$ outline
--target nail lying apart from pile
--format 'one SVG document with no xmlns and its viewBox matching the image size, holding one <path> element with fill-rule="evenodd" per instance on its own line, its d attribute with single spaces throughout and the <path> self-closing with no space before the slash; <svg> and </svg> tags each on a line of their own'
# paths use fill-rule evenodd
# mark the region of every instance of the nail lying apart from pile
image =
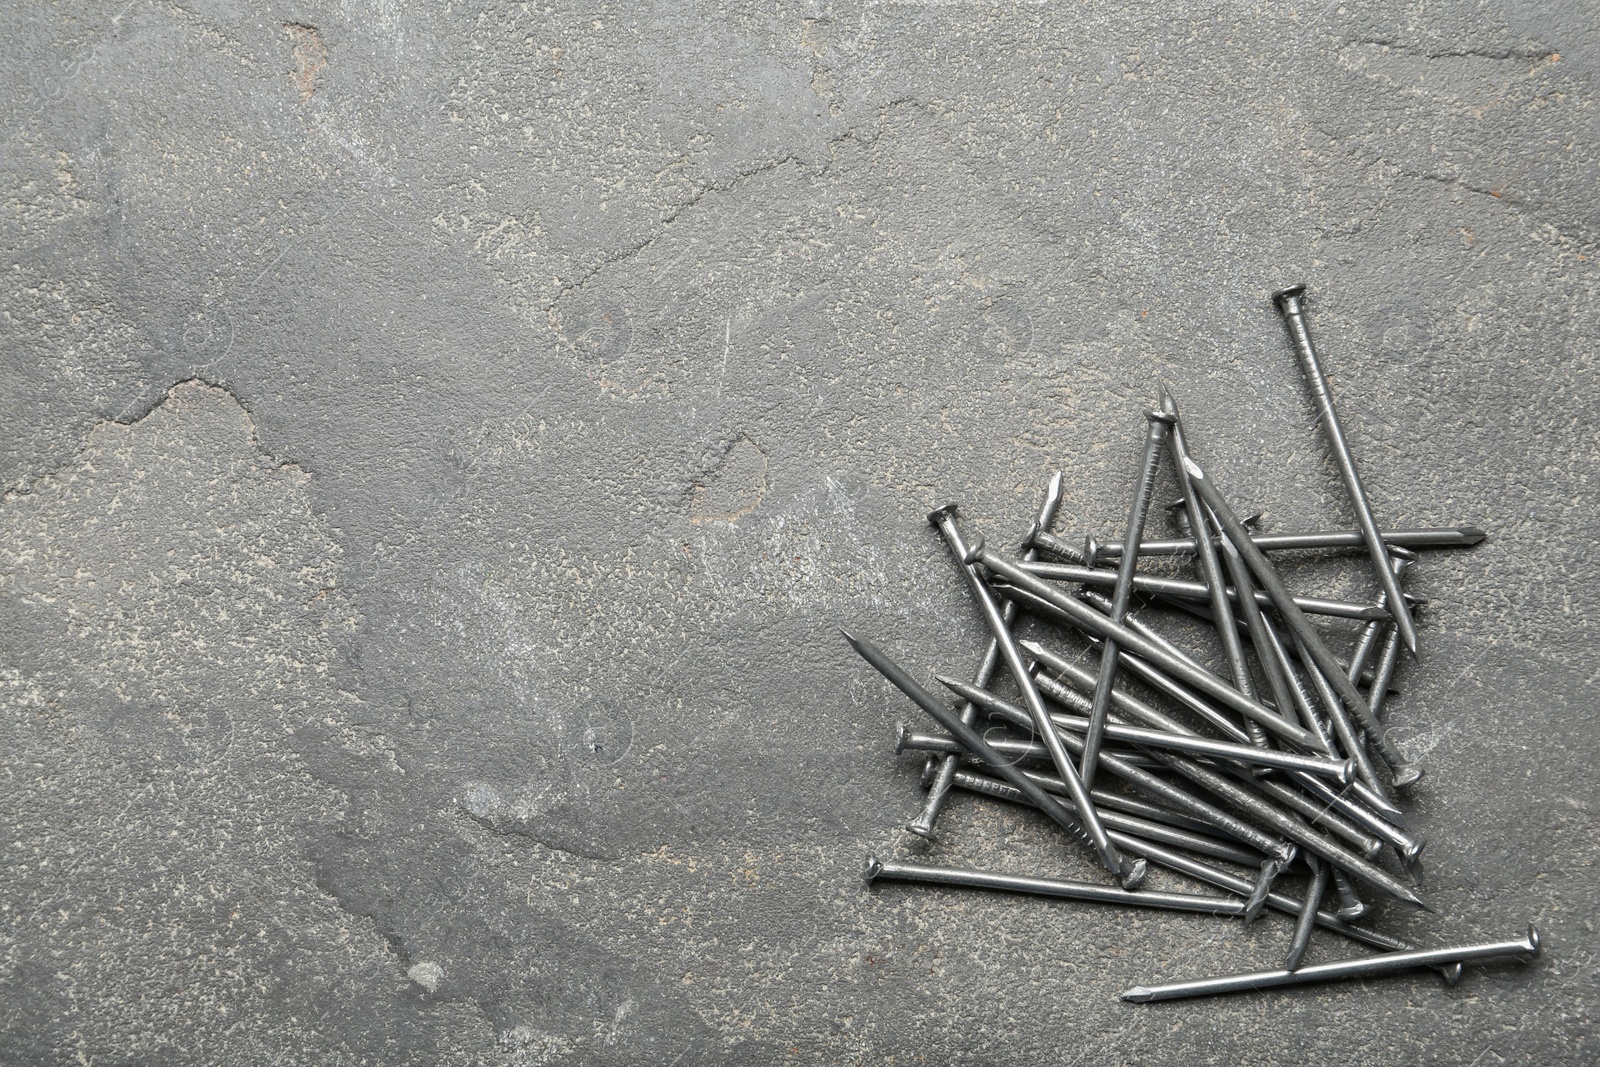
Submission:
<svg viewBox="0 0 1600 1067">
<path fill-rule="evenodd" d="M 1423 776 L 1390 739 L 1381 719 L 1402 648 L 1416 656 L 1415 600 L 1399 584 L 1422 550 L 1476 545 L 1485 535 L 1477 528 L 1380 530 L 1372 513 L 1307 329 L 1301 286 L 1274 294 L 1356 518 L 1356 530 L 1264 535 L 1240 518 L 1211 475 L 1191 457 L 1176 402 L 1163 386 L 1159 409 L 1148 412 L 1141 467 L 1121 544 L 1084 543 L 1082 550 L 1051 532 L 1061 495 L 1061 474 L 1052 478 L 1039 514 L 1013 554 L 966 533 L 952 504 L 931 513 L 994 637 L 971 682 L 938 676 L 962 702 L 951 708 L 869 641 L 845 634 L 853 648 L 943 728 L 943 735 L 900 728 L 898 750 L 926 751 L 927 803 L 906 829 L 928 839 L 952 788 L 1034 807 L 1097 857 L 1116 886 L 868 860 L 865 876 L 1205 914 L 1253 922 L 1267 908 L 1295 918 L 1281 969 L 1125 990 L 1126 1000 L 1153 1001 L 1433 968 L 1454 984 L 1464 962 L 1537 956 L 1537 932 L 1512 941 L 1427 950 L 1354 922 L 1370 912 L 1362 888 L 1419 907 L 1421 841 L 1392 797 Z M 1293 595 L 1268 553 L 1308 550 L 1363 553 L 1380 592 L 1371 604 Z M 1154 485 L 1165 459 L 1182 493 L 1173 510 L 1184 536 L 1167 541 L 1144 538 Z M 1151 623 L 1149 609 L 1169 609 L 1210 625 L 1212 649 L 1189 651 Z M 1315 926 L 1381 951 L 1345 961 L 1303 965 Z M 1222 890 L 1228 895 L 1141 891 L 1150 863 Z M 1012 630 L 1023 613 L 1074 636 L 1067 644 L 1019 639 Z M 1192 580 L 1138 572 L 1138 562 L 1153 557 L 1193 559 Z M 1080 665 L 1070 641 L 1091 647 L 1096 670 Z M 1002 664 L 1019 698 L 998 694 Z M 1298 897 L 1278 890 L 1280 877 L 1299 881 Z M 1341 640 L 1354 640 L 1347 658 L 1332 651 Z M 1331 636 L 1332 628 L 1354 625 L 1350 639 Z M 1206 666 L 1211 650 L 1226 668 Z"/>
</svg>

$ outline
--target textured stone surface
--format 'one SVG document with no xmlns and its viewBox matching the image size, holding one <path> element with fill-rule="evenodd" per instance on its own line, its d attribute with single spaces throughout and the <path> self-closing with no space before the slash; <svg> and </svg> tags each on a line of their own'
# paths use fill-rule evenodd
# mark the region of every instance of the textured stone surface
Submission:
<svg viewBox="0 0 1600 1067">
<path fill-rule="evenodd" d="M 528 5 L 135 3 L 7 5 L 3 19 L 0 535 L 0 1061 L 8 1063 L 1202 1063 L 1275 1062 L 1589 1063 L 1600 1053 L 1594 760 L 1597 439 L 1593 427 L 1600 17 L 1586 4 L 1018 6 L 966 3 Z M 1396 736 L 1431 769 L 1414 802 L 1435 916 L 1384 909 L 1381 925 L 1432 944 L 1542 929 L 1549 954 L 1537 966 L 1472 972 L 1453 990 L 1424 977 L 1149 1008 L 1117 1001 L 1127 984 L 1276 962 L 1289 929 L 859 883 L 866 849 L 1021 871 L 1094 877 L 1092 865 L 1024 812 L 962 797 L 926 849 L 897 831 L 919 801 L 916 761 L 892 754 L 891 724 L 915 714 L 836 638 L 839 623 L 873 635 L 921 674 L 971 661 L 983 634 L 922 514 L 951 497 L 993 538 L 1022 528 L 1051 469 L 1068 471 L 1063 528 L 1115 532 L 1157 379 L 1180 394 L 1196 451 L 1233 495 L 1286 529 L 1348 520 L 1266 290 L 1302 277 L 1377 512 L 1395 525 L 1476 521 L 1493 540 L 1418 568 L 1426 663 L 1403 666 Z M 1296 579 L 1371 593 L 1359 576 L 1320 566 Z M 1313 959 L 1347 951 L 1319 934 Z"/>
</svg>

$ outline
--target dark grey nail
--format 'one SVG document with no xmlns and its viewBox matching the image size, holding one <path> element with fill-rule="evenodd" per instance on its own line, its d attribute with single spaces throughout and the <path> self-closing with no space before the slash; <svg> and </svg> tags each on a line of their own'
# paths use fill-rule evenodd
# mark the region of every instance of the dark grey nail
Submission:
<svg viewBox="0 0 1600 1067">
<path fill-rule="evenodd" d="M 1033 720 L 1038 737 L 1049 749 L 1057 770 L 1069 787 L 1083 823 L 1103 864 L 1128 888 L 1136 886 L 1143 876 L 1143 868 L 1123 859 L 1101 827 L 1087 792 L 1053 725 L 1038 693 L 1004 616 L 971 560 L 972 549 L 963 536 L 956 518 L 956 506 L 948 504 L 930 513 L 929 520 L 945 538 L 995 638 L 1002 660 L 1009 669 Z"/>
<path fill-rule="evenodd" d="M 1407 646 L 1415 657 L 1417 650 L 1417 633 L 1390 564 L 1389 554 L 1374 517 L 1336 411 L 1328 384 L 1311 339 L 1304 306 L 1305 285 L 1301 284 L 1288 287 L 1274 294 L 1274 301 L 1283 317 L 1323 428 L 1326 434 L 1379 582 L 1388 598 L 1390 611 Z"/>
<path fill-rule="evenodd" d="M 1134 987 L 1121 994 L 1124 1000 L 1146 1002 L 1247 991 L 1335 980 L 1380 977 L 1423 966 L 1501 959 L 1527 960 L 1538 956 L 1541 947 L 1537 931 L 1530 925 L 1527 936 L 1521 940 L 1472 945 L 1453 948 L 1380 954 L 1353 960 L 1307 966 L 1296 970 L 1266 971 L 1157 986 Z"/>
<path fill-rule="evenodd" d="M 955 760 L 947 758 L 941 764 L 931 784 L 922 809 L 906 826 L 907 830 L 925 838 L 932 838 L 935 825 L 950 788 L 950 777 L 955 769 Z M 1044 498 L 1023 546 L 1024 559 L 1032 559 L 1036 554 L 1030 543 L 1036 531 L 1047 531 L 1054 522 L 1061 501 L 1063 474 L 1057 471 L 1047 483 Z M 972 683 L 980 688 L 987 685 L 1000 658 L 998 639 L 991 638 Z M 1002 616 L 1008 626 L 1014 621 L 1017 606 L 1009 601 L 1003 606 Z M 976 711 L 970 704 L 961 709 L 962 719 L 971 723 Z"/>
<path fill-rule="evenodd" d="M 1141 470 L 1130 505 L 1125 538 L 1135 545 L 1141 540 L 1160 459 L 1173 418 L 1163 412 L 1146 412 L 1147 430 Z M 1107 635 L 1102 649 L 1100 670 L 1091 703 L 1082 759 L 1082 776 L 1086 785 L 1092 785 L 1119 662 L 1115 638 Z M 1110 621 L 1121 624 L 1125 619 L 1133 592 L 1134 569 L 1137 559 L 1137 552 L 1126 554 L 1118 569 L 1111 601 Z"/>
<path fill-rule="evenodd" d="M 1310 880 L 1283 969 L 1289 971 L 1298 970 L 1308 948 L 1312 931 L 1315 925 L 1315 916 L 1320 907 L 1326 893 L 1331 867 L 1314 856 L 1307 855 L 1306 860 L 1314 875 Z"/>
<path fill-rule="evenodd" d="M 1365 548 L 1365 541 L 1360 531 L 1317 531 L 1311 532 L 1266 534 L 1252 533 L 1251 541 L 1261 551 L 1283 551 L 1351 548 Z M 1421 548 L 1470 547 L 1483 541 L 1487 535 L 1477 527 L 1395 529 L 1380 531 L 1381 538 L 1391 550 L 1398 547 Z M 1138 550 L 1141 556 L 1187 555 L 1197 551 L 1193 537 L 1140 542 Z M 1119 543 L 1097 544 L 1097 558 L 1102 562 L 1120 559 L 1125 547 Z M 1074 555 L 1080 554 L 1067 541 L 1056 540 Z M 1247 517 L 1244 521 L 1247 528 L 1252 520 Z"/>
</svg>

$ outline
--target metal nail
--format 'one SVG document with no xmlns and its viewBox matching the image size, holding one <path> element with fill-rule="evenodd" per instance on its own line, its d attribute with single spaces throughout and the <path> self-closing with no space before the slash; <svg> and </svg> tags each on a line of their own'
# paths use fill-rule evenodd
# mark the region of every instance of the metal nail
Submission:
<svg viewBox="0 0 1600 1067">
<path fill-rule="evenodd" d="M 1482 542 L 1488 536 L 1481 528 L 1469 527 L 1392 529 L 1380 531 L 1380 537 L 1388 547 L 1425 548 L 1469 547 Z M 1360 531 L 1315 531 L 1294 533 L 1252 534 L 1251 541 L 1261 551 L 1281 551 L 1350 548 L 1365 548 L 1365 542 Z M 1138 550 L 1140 556 L 1188 555 L 1197 551 L 1193 537 L 1140 542 Z M 1120 559 L 1125 545 L 1114 543 L 1097 544 L 1097 562 Z M 1082 555 L 1068 543 L 1058 538 L 1056 542 L 1065 547 L 1071 555 Z"/>
<path fill-rule="evenodd" d="M 1315 916 L 1326 893 L 1331 868 L 1314 856 L 1308 855 L 1304 858 L 1312 870 L 1312 874 L 1283 969 L 1289 971 L 1295 971 L 1299 968 L 1308 948 L 1312 931 L 1315 925 Z"/>
<path fill-rule="evenodd" d="M 950 779 L 955 769 L 955 760 L 946 757 L 941 763 L 930 787 L 922 809 L 906 826 L 907 830 L 925 838 L 932 839 L 934 827 L 950 788 Z M 1030 543 L 1036 530 L 1048 530 L 1054 522 L 1062 496 L 1063 474 L 1058 471 L 1049 479 L 1041 506 L 1024 542 L 1023 559 L 1032 559 L 1036 554 Z M 998 638 L 991 638 L 979 667 L 973 677 L 973 684 L 981 688 L 987 685 L 1000 658 Z M 1015 603 L 1009 601 L 1002 607 L 1002 616 L 1008 627 L 1014 620 L 1017 609 Z M 968 704 L 959 712 L 965 721 L 972 722 L 977 710 Z"/>
<path fill-rule="evenodd" d="M 1335 408 L 1328 383 L 1313 346 L 1304 307 L 1305 285 L 1297 284 L 1276 292 L 1272 297 L 1284 320 L 1324 431 L 1331 447 L 1377 577 L 1387 597 L 1395 623 L 1413 656 L 1417 654 L 1417 633 L 1390 564 L 1389 554 L 1378 528 Z"/>
<path fill-rule="evenodd" d="M 1128 529 L 1123 540 L 1125 551 L 1110 600 L 1110 622 L 1122 622 L 1128 612 L 1128 601 L 1133 600 L 1133 568 L 1140 559 L 1134 549 L 1144 535 L 1144 522 L 1150 511 L 1150 496 L 1155 490 L 1155 476 L 1166 446 L 1166 430 L 1171 429 L 1174 417 L 1160 411 L 1145 411 L 1147 432 L 1144 436 L 1144 461 L 1139 468 L 1139 480 L 1134 484 L 1133 499 L 1128 506 Z M 1102 734 L 1106 733 L 1106 714 L 1110 709 L 1110 690 L 1117 680 L 1117 638 L 1107 637 L 1101 652 L 1101 668 L 1090 704 L 1090 720 L 1083 738 L 1083 785 L 1094 785 L 1094 766 L 1098 760 Z"/>
<path fill-rule="evenodd" d="M 1278 713 L 1287 716 L 1293 714 L 1293 697 L 1279 661 L 1272 655 L 1269 636 L 1266 632 L 1267 622 L 1255 598 L 1255 588 L 1248 569 L 1233 545 L 1224 538 L 1221 548 L 1222 559 L 1240 594 L 1238 616 L 1244 621 Z M 1326 741 L 1312 723 L 1308 725 L 1308 730 L 1321 744 Z M 1324 744 L 1324 751 L 1333 751 Z"/>
<path fill-rule="evenodd" d="M 1420 765 L 1409 763 L 1387 739 L 1381 727 L 1372 718 L 1369 706 L 1298 607 L 1265 555 L 1251 544 L 1247 533 L 1229 508 L 1216 485 L 1197 464 L 1189 460 L 1186 469 L 1196 489 L 1258 581 L 1272 598 L 1280 616 L 1298 638 L 1343 702 L 1357 717 L 1394 773 L 1395 787 L 1400 788 L 1414 784 L 1424 774 Z M 1393 578 L 1385 556 L 1385 573 Z M 1397 591 L 1392 597 L 1397 601 L 1400 595 Z"/>
<path fill-rule="evenodd" d="M 989 764 L 1054 821 L 1075 838 L 1082 840 L 1086 826 L 1081 826 L 1071 813 L 1016 768 L 1008 765 L 977 731 L 934 697 L 872 642 L 841 630 L 848 643 L 880 673 L 938 722 L 970 752 Z M 1119 860 L 1114 870 L 1125 888 L 1133 888 L 1144 879 L 1146 866 L 1143 861 L 1124 862 L 1106 837 L 1102 827 L 1099 838 L 1089 838 L 1103 858 L 1108 851 Z M 1041 716 L 1052 733 L 1047 717 Z M 1105 845 L 1104 851 L 1099 847 L 1102 840 Z"/>
<path fill-rule="evenodd" d="M 1126 530 L 1126 541 L 1136 544 L 1141 540 L 1160 459 L 1172 421 L 1171 416 L 1159 411 L 1146 412 L 1147 430 L 1141 470 L 1130 505 Z M 1086 785 L 1092 784 L 1119 663 L 1118 650 L 1114 636 L 1107 636 L 1102 649 L 1099 676 L 1093 692 L 1082 760 L 1082 776 Z M 1112 622 L 1122 624 L 1127 613 L 1133 592 L 1134 569 L 1137 561 L 1137 552 L 1125 555 L 1117 571 L 1109 616 Z"/>
<path fill-rule="evenodd" d="M 948 504 L 931 512 L 928 519 L 945 538 L 996 639 L 1003 662 L 1007 665 L 1031 715 L 1039 738 L 1049 749 L 1056 768 L 1068 786 L 1083 823 L 1104 865 L 1129 889 L 1143 879 L 1143 867 L 1121 857 L 1101 826 L 1085 787 L 1062 742 L 1034 685 L 1026 664 L 1001 610 L 972 563 L 969 547 L 956 520 L 956 505 Z"/>
<path fill-rule="evenodd" d="M 1117 580 L 1117 572 L 1068 564 L 1045 562 L 1023 563 L 1025 570 L 1039 578 L 1098 586 L 1114 586 Z M 1388 610 L 1380 606 L 1328 599 L 1296 596 L 1296 601 L 1307 614 L 1362 620 L 1389 620 Z M 1168 598 L 1207 601 L 1212 594 L 1204 583 L 1148 575 L 1135 574 L 1131 582 L 1137 592 Z M 1237 601 L 1237 589 L 1229 585 L 1224 587 L 1224 598 L 1231 604 Z M 1271 602 L 1264 592 L 1256 591 L 1256 603 L 1261 606 L 1271 606 Z"/>
<path fill-rule="evenodd" d="M 1177 772 L 1266 825 L 1289 840 L 1320 855 L 1391 896 L 1425 908 L 1422 899 L 1387 872 L 1300 821 L 1228 777 L 1185 758 L 1152 749 L 1150 753 Z M 962 686 L 957 692 L 988 710 L 1021 723 L 1022 711 L 993 695 Z M 1243 830 L 1228 826 L 1230 832 L 1265 852 L 1288 858 L 1281 842 L 1276 848 L 1262 843 L 1262 833 L 1250 824 L 1243 824 Z M 1185 810 L 1220 825 L 1215 807 L 1197 798 L 1169 799 Z M 1150 708 L 1150 725 L 1183 733 L 1187 728 Z M 1141 788 L 1151 791 L 1174 788 L 1168 783 L 1155 779 L 1151 783 L 1139 782 Z M 1293 771 L 1297 781 L 1318 781 L 1317 776 Z M 1135 779 L 1107 760 L 1108 769 L 1129 780 Z M 1042 676 L 1036 679 L 1042 689 L 1048 680 Z M 1240 821 L 1222 814 L 1236 824 Z M 1073 739 L 1066 735 L 1069 747 Z"/>
<path fill-rule="evenodd" d="M 1124 1001 L 1146 1002 L 1247 991 L 1344 979 L 1380 977 L 1423 966 L 1503 959 L 1527 960 L 1539 956 L 1541 940 L 1531 924 L 1525 938 L 1513 941 L 1489 943 L 1441 949 L 1388 953 L 1351 960 L 1307 966 L 1296 970 L 1274 970 L 1156 986 L 1133 987 L 1122 994 Z"/>
<path fill-rule="evenodd" d="M 1203 834 L 1184 831 L 1172 826 L 1101 808 L 1099 814 L 1116 844 L 1140 855 L 1143 842 L 1156 842 L 1185 849 L 1223 861 L 1249 866 L 1259 866 L 1263 861 L 1261 854 Z M 1027 804 L 1027 800 L 1009 784 L 959 769 L 954 776 L 958 787 L 1016 803 Z M 1059 778 L 1038 772 L 1024 772 L 1039 785 L 1058 796 L 1063 795 L 1065 787 Z M 1141 839 L 1139 848 L 1117 837 L 1118 833 Z"/>
<path fill-rule="evenodd" d="M 1396 668 L 1399 654 L 1399 634 L 1392 628 L 1380 654 L 1373 678 L 1373 684 L 1369 692 L 1369 705 L 1375 719 L 1381 715 L 1387 703 L 1389 686 Z"/>
<path fill-rule="evenodd" d="M 1118 904 L 1164 910 L 1202 913 L 1220 916 L 1235 916 L 1242 913 L 1243 906 L 1237 899 L 1189 894 L 1148 891 L 1135 893 L 1113 887 L 1073 881 L 1040 878 L 955 868 L 942 868 L 881 861 L 869 854 L 865 869 L 865 879 L 870 884 L 880 880 L 891 880 L 967 888 L 998 890 L 1078 901 Z"/>
<path fill-rule="evenodd" d="M 1194 538 L 1197 558 L 1211 608 L 1215 628 L 1236 687 L 1248 696 L 1255 697 L 1254 684 L 1243 650 L 1229 597 L 1237 598 L 1242 591 L 1237 588 L 1230 591 L 1224 581 L 1217 548 L 1210 535 L 1212 524 L 1189 479 L 1184 463 L 1187 458 L 1187 441 L 1176 400 L 1163 382 L 1160 392 L 1162 406 L 1175 420 L 1169 440 L 1179 483 L 1183 496 L 1181 501 L 1190 536 Z M 1245 730 L 1256 747 L 1265 747 L 1267 740 L 1263 727 L 1250 720 L 1245 720 Z"/>
</svg>

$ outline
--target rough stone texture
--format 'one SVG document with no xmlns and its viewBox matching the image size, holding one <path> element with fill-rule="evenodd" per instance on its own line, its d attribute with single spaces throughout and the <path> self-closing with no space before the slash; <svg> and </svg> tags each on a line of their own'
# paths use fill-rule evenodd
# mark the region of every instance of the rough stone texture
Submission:
<svg viewBox="0 0 1600 1067">
<path fill-rule="evenodd" d="M 523 5 L 135 2 L 11 5 L 0 11 L 3 154 L 0 578 L 0 1061 L 98 1063 L 1590 1063 L 1599 1055 L 1595 759 L 1595 362 L 1600 16 L 1590 4 L 1017 6 L 965 3 Z M 1531 967 L 1472 971 L 1455 990 L 1423 977 L 1160 1007 L 1120 1004 L 1125 985 L 1277 961 L 1289 929 L 859 883 L 865 850 L 1093 878 L 1093 866 L 1024 812 L 963 797 L 925 851 L 897 831 L 919 801 L 916 761 L 892 755 L 891 724 L 915 714 L 837 639 L 841 622 L 875 636 L 921 674 L 971 661 L 983 634 L 922 514 L 949 497 L 994 538 L 1022 528 L 1050 469 L 1069 471 L 1063 528 L 1116 530 L 1157 379 L 1182 398 L 1195 448 L 1224 485 L 1284 529 L 1349 521 L 1266 290 L 1302 277 L 1377 511 L 1393 524 L 1481 522 L 1493 540 L 1418 568 L 1426 664 L 1403 667 L 1396 735 L 1432 768 L 1414 803 L 1436 916 L 1384 908 L 1383 926 L 1433 944 L 1543 929 L 1548 958 Z M 1313 959 L 1347 951 L 1319 934 Z"/>
</svg>

